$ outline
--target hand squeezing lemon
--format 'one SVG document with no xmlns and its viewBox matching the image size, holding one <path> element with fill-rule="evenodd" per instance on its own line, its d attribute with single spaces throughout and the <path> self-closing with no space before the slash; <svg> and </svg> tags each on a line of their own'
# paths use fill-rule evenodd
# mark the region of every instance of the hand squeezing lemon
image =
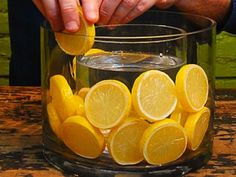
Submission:
<svg viewBox="0 0 236 177">
<path fill-rule="evenodd" d="M 86 20 L 83 14 L 82 8 L 79 5 L 78 10 L 79 15 L 80 13 L 80 28 L 78 32 L 74 33 L 69 33 L 65 31 L 61 32 L 55 32 L 55 37 L 58 44 L 62 50 L 66 53 L 70 55 L 80 55 L 84 54 L 89 50 L 91 49 L 94 43 L 95 33 L 95 28 L 94 24 L 89 24 Z"/>
</svg>

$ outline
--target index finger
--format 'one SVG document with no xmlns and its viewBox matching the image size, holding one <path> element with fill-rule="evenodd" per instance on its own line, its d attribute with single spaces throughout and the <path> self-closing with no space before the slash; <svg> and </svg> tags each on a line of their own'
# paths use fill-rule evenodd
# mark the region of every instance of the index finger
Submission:
<svg viewBox="0 0 236 177">
<path fill-rule="evenodd" d="M 86 20 L 87 20 L 92 23 L 96 23 L 98 21 L 99 17 L 99 9 L 102 2 L 102 0 L 82 0 L 82 4 L 83 10 Z"/>
<path fill-rule="evenodd" d="M 61 14 L 65 28 L 67 31 L 71 32 L 75 32 L 79 30 L 80 20 L 78 9 L 78 4 L 77 0 L 58 0 L 61 12 Z"/>
<path fill-rule="evenodd" d="M 45 0 L 33 0 L 33 1 L 36 6 L 44 16 L 49 22 L 51 26 L 54 31 L 58 31 L 63 30 L 63 22 L 62 22 L 60 14 L 60 10 L 58 4 L 56 0 L 49 0 L 51 1 Z"/>
</svg>

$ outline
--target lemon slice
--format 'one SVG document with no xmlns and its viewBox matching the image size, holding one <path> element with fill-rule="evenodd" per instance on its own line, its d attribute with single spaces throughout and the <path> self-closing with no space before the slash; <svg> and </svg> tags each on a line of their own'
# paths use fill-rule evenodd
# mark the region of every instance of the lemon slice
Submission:
<svg viewBox="0 0 236 177">
<path fill-rule="evenodd" d="M 191 113 L 188 117 L 184 127 L 186 131 L 188 139 L 188 148 L 191 150 L 196 150 L 200 145 L 205 135 L 208 128 L 210 116 L 210 112 L 209 108 L 205 107 L 203 109 L 198 112 L 194 113 Z"/>
<path fill-rule="evenodd" d="M 173 120 L 169 119 L 164 119 L 153 124 L 148 128 L 145 131 L 141 140 L 140 145 L 142 151 L 145 159 L 148 163 L 155 165 L 161 165 L 177 160 L 185 151 L 187 144 L 187 137 L 184 128 L 179 124 Z"/>
<path fill-rule="evenodd" d="M 183 109 L 181 105 L 177 104 L 176 108 L 172 113 L 170 117 L 170 119 L 172 119 L 179 123 L 180 125 L 184 127 L 186 121 L 188 116 L 188 112 L 187 112 Z"/>
<path fill-rule="evenodd" d="M 57 112 L 59 117 L 60 117 L 62 122 L 68 117 L 76 114 L 76 104 L 75 102 L 73 93 L 67 81 L 64 76 L 60 75 L 55 75 L 50 78 L 50 94 L 52 97 L 52 103 L 54 106 Z"/>
<path fill-rule="evenodd" d="M 73 116 L 66 119 L 66 120 L 61 126 L 61 136 L 66 146 L 70 149 L 76 154 L 86 158 L 92 159 L 96 158 L 103 152 L 105 145 L 104 141 L 104 137 L 100 131 L 92 126 L 86 119 L 86 118 L 79 116 Z"/>
<path fill-rule="evenodd" d="M 53 132 L 59 137 L 60 137 L 60 129 L 61 121 L 52 103 L 51 102 L 47 104 L 47 111 L 49 123 Z"/>
<path fill-rule="evenodd" d="M 82 98 L 78 95 L 74 95 L 75 104 L 76 110 L 76 115 L 86 116 L 85 115 L 84 100 L 83 98 Z M 71 106 L 73 106 L 72 104 Z"/>
<path fill-rule="evenodd" d="M 177 103 L 177 99 L 175 87 L 174 83 L 170 78 L 168 75 L 163 72 L 156 70 L 150 70 L 143 73 L 136 79 L 132 88 L 132 99 L 134 108 L 139 115 L 142 116 L 151 122 L 163 119 L 170 115 L 175 108 Z"/>
<path fill-rule="evenodd" d="M 177 74 L 176 79 L 176 86 L 179 100 L 184 109 L 188 112 L 196 112 L 202 109 L 204 106 L 207 100 L 208 96 L 208 79 L 203 69 L 199 66 L 195 64 L 189 64 L 182 67 L 181 68 Z"/>
<path fill-rule="evenodd" d="M 120 54 L 121 60 L 122 63 L 126 63 L 130 64 L 133 63 L 137 63 L 152 57 L 154 56 L 148 54 L 142 53 L 135 53 L 123 52 L 123 50 Z"/>
<path fill-rule="evenodd" d="M 121 165 L 129 165 L 136 164 L 142 161 L 143 160 L 143 156 L 139 148 L 139 144 L 143 133 L 149 125 L 145 120 L 137 119 L 139 118 L 131 117 L 133 118 L 129 118 L 123 123 L 119 126 L 114 128 L 109 135 L 108 140 L 108 145 L 107 143 L 108 149 L 110 154 L 114 160 L 116 162 Z"/>
<path fill-rule="evenodd" d="M 99 53 L 101 54 L 102 53 L 108 53 L 104 51 L 104 50 L 96 48 L 93 48 L 89 50 L 85 53 L 84 57 L 85 56 L 96 54 L 100 54 Z"/>
<path fill-rule="evenodd" d="M 87 118 L 91 123 L 93 125 L 96 127 L 103 129 L 108 129 L 113 127 L 117 125 L 128 115 L 131 105 L 131 98 L 130 93 L 127 87 L 122 82 L 114 80 L 103 80 L 91 87 L 85 99 L 85 110 Z"/>
<path fill-rule="evenodd" d="M 70 55 L 80 55 L 84 54 L 90 49 L 91 49 L 94 43 L 95 33 L 95 28 L 94 24 L 89 24 L 86 20 L 83 14 L 82 8 L 80 7 L 78 7 L 78 12 L 80 15 L 80 28 L 78 32 L 72 34 L 65 31 L 63 32 L 55 32 L 55 38 L 60 48 L 66 53 Z"/>
<path fill-rule="evenodd" d="M 77 95 L 81 97 L 81 98 L 85 100 L 85 98 L 87 94 L 90 89 L 89 87 L 84 87 L 82 88 L 78 91 L 75 92 L 75 95 Z"/>
</svg>

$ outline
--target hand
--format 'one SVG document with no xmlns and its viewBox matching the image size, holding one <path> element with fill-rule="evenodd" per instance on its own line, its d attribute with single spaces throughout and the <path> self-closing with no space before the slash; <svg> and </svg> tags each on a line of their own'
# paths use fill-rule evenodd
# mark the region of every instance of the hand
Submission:
<svg viewBox="0 0 236 177">
<path fill-rule="evenodd" d="M 41 12 L 49 22 L 51 26 L 54 31 L 60 31 L 65 30 L 69 32 L 75 32 L 79 30 L 80 20 L 79 14 L 77 8 L 79 6 L 80 6 L 79 0 L 33 0 L 34 3 Z M 82 0 L 83 8 L 83 10 L 85 14 L 85 17 L 89 23 L 96 23 L 99 17 L 99 7 L 101 3 L 102 0 Z"/>
<path fill-rule="evenodd" d="M 157 0 L 110 0 L 103 0 L 100 6 L 99 19 L 98 23 L 101 24 L 105 25 L 110 24 L 122 24 L 127 23 L 131 21 L 142 14 L 143 13 L 150 8 L 155 4 Z"/>
<path fill-rule="evenodd" d="M 150 8 L 154 5 L 160 8 L 165 8 L 169 7 L 174 4 L 176 0 L 111 0 L 81 0 L 83 9 L 84 15 L 87 21 L 91 23 L 107 24 L 122 24 L 127 23 L 139 16 Z M 80 20 L 79 14 L 76 7 L 80 6 L 79 0 L 33 0 L 34 3 L 49 22 L 51 26 L 54 31 L 60 31 L 65 30 L 69 32 L 75 32 L 79 30 Z"/>
<path fill-rule="evenodd" d="M 155 2 L 156 7 L 158 7 L 160 9 L 166 9 L 174 5 L 177 1 L 178 0 L 157 0 L 156 4 Z"/>
<path fill-rule="evenodd" d="M 100 15 L 98 23 L 101 24 L 122 24 L 127 23 L 131 21 L 142 14 L 154 5 L 158 6 L 157 7 L 162 9 L 167 8 L 173 5 L 174 4 L 176 0 L 112 0 L 114 1 L 108 0 L 103 0 L 100 6 L 100 10 L 99 15 Z"/>
</svg>

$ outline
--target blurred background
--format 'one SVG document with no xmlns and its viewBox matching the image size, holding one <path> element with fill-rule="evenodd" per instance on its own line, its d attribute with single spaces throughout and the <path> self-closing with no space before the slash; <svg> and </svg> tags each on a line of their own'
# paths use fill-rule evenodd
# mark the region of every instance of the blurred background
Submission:
<svg viewBox="0 0 236 177">
<path fill-rule="evenodd" d="M 216 46 L 216 59 L 215 64 L 216 84 L 216 88 L 236 88 L 236 35 L 233 35 L 225 32 L 221 32 L 221 33 L 217 35 Z M 9 85 L 9 62 L 11 54 L 10 45 L 9 31 L 8 24 L 8 19 L 7 0 L 0 0 L 0 85 Z"/>
</svg>

